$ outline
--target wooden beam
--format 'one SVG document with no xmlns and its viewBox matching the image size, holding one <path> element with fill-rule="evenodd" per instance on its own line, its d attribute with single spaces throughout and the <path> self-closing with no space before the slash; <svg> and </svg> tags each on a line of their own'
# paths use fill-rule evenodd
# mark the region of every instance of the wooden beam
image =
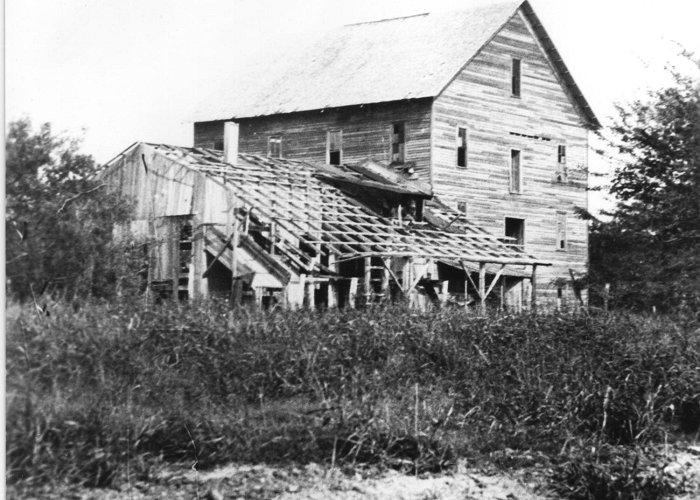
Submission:
<svg viewBox="0 0 700 500">
<path fill-rule="evenodd" d="M 497 272 L 492 281 L 486 293 L 486 299 L 491 292 L 496 284 L 498 280 L 501 276 L 505 268 L 505 264 L 503 264 Z"/>
<path fill-rule="evenodd" d="M 536 278 L 537 264 L 532 264 L 531 285 L 531 311 L 536 314 L 537 311 L 537 283 Z"/>
<path fill-rule="evenodd" d="M 478 298 L 481 299 L 480 290 L 471 277 L 470 272 L 467 270 L 462 261 L 460 261 L 462 268 L 465 273 L 468 280 L 472 285 L 478 295 Z M 465 285 L 465 295 L 466 293 L 466 283 Z"/>
</svg>

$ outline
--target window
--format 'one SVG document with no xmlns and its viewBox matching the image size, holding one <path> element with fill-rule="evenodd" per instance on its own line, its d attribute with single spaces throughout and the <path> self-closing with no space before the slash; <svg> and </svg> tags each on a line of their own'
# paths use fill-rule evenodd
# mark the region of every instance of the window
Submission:
<svg viewBox="0 0 700 500">
<path fill-rule="evenodd" d="M 513 57 L 512 62 L 512 73 L 511 90 L 512 96 L 517 97 L 521 97 L 521 60 Z"/>
<path fill-rule="evenodd" d="M 566 145 L 558 145 L 557 160 L 557 165 L 556 176 L 557 182 L 566 182 L 567 178 L 566 159 Z"/>
<path fill-rule="evenodd" d="M 511 150 L 510 173 L 510 193 L 521 193 L 522 189 L 521 166 L 521 154 L 520 150 Z"/>
<path fill-rule="evenodd" d="M 467 129 L 462 127 L 458 127 L 457 134 L 457 167 L 467 167 Z"/>
<path fill-rule="evenodd" d="M 271 136 L 268 140 L 268 156 L 272 158 L 282 158 L 282 138 L 279 136 Z"/>
<path fill-rule="evenodd" d="M 505 236 L 510 239 L 507 243 L 517 245 L 521 247 L 524 246 L 525 238 L 525 219 L 517 218 L 505 217 Z"/>
<path fill-rule="evenodd" d="M 563 251 L 567 249 L 567 236 L 566 217 L 566 213 L 561 212 L 557 212 L 556 217 L 556 246 L 557 250 Z"/>
<path fill-rule="evenodd" d="M 467 202 L 465 201 L 458 201 L 457 204 L 457 210 L 466 216 L 467 214 Z"/>
<path fill-rule="evenodd" d="M 342 162 L 342 130 L 335 131 L 329 131 L 327 138 L 327 163 L 334 165 L 340 165 Z"/>
<path fill-rule="evenodd" d="M 391 159 L 392 163 L 405 163 L 405 124 L 402 122 L 392 124 L 392 134 Z"/>
<path fill-rule="evenodd" d="M 222 140 L 218 141 L 215 141 L 213 147 L 214 145 L 213 149 L 220 151 L 223 151 L 224 147 L 224 141 Z"/>
</svg>

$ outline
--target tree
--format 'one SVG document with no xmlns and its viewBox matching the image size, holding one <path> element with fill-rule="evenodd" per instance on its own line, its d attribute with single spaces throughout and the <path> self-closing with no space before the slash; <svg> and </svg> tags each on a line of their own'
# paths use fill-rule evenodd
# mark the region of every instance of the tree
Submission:
<svg viewBox="0 0 700 500">
<path fill-rule="evenodd" d="M 610 143 L 623 159 L 623 164 L 614 173 L 611 190 L 619 202 L 609 222 L 594 221 L 591 233 L 591 283 L 594 294 L 604 283 L 611 283 L 613 295 L 618 305 L 636 308 L 656 307 L 666 309 L 682 306 L 700 306 L 700 80 L 697 74 L 693 76 L 672 70 L 673 85 L 649 93 L 645 100 L 636 100 L 625 106 L 618 106 L 619 118 L 611 129 Z M 688 58 L 700 75 L 700 62 Z"/>
<path fill-rule="evenodd" d="M 128 221 L 130 210 L 127 201 L 108 191 L 98 178 L 99 169 L 92 157 L 78 152 L 79 141 L 54 135 L 49 124 L 44 124 L 35 133 L 28 118 L 10 123 L 6 140 L 6 264 L 9 293 L 22 301 L 48 291 L 59 292 L 69 297 L 89 295 L 106 296 L 114 292 L 116 286 L 131 278 L 138 263 L 131 260 L 130 244 L 112 239 L 114 226 Z"/>
</svg>

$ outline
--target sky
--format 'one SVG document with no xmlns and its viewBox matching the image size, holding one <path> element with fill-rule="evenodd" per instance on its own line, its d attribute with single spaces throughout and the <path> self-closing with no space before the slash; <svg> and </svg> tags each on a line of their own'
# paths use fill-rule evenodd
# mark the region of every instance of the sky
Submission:
<svg viewBox="0 0 700 500">
<path fill-rule="evenodd" d="M 251 0 L 5 0 L 5 122 L 28 116 L 35 125 L 49 121 L 55 131 L 83 137 L 83 152 L 91 154 L 100 162 L 106 162 L 135 141 L 160 142 L 186 146 L 192 143 L 192 116 L 200 103 L 209 99 L 225 78 L 248 59 L 285 42 L 297 34 L 323 30 L 346 24 L 440 10 L 457 10 L 494 1 L 477 0 Z M 700 0 L 530 0 L 534 8 L 595 112 L 605 126 L 614 114 L 614 103 L 627 101 L 665 82 L 664 63 L 679 53 L 679 45 L 700 54 Z M 592 170 L 607 171 L 610 167 L 602 160 L 592 159 Z M 603 202 L 592 200 L 593 206 Z"/>
</svg>

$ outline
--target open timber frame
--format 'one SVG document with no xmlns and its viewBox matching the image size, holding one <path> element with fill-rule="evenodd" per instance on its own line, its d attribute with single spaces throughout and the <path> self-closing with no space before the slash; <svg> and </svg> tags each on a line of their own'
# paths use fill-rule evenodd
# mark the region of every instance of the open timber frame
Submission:
<svg viewBox="0 0 700 500">
<path fill-rule="evenodd" d="M 148 288 L 159 295 L 197 300 L 214 295 L 230 296 L 233 305 L 249 302 L 265 308 L 276 304 L 285 307 L 349 307 L 389 300 L 406 300 L 416 308 L 440 307 L 449 304 L 485 312 L 489 298 L 498 307 L 535 309 L 537 304 L 537 268 L 550 264 L 532 257 L 510 239 L 497 237 L 467 221 L 465 217 L 426 193 L 423 186 L 379 166 L 335 167 L 298 161 L 224 152 L 210 149 L 176 147 L 158 144 L 136 143 L 110 162 L 103 176 L 108 185 L 135 200 L 135 215 L 128 231 L 150 243 Z M 522 281 L 528 281 L 530 293 L 523 297 Z M 418 212 L 407 213 L 407 206 L 419 207 Z"/>
</svg>

